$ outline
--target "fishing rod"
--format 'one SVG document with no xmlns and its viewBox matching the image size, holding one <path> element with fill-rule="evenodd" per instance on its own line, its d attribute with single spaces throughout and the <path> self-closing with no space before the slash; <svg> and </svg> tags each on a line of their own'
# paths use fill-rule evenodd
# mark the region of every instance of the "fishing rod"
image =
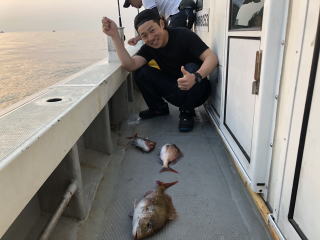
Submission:
<svg viewBox="0 0 320 240">
<path fill-rule="evenodd" d="M 122 27 L 122 22 L 121 18 L 120 7 L 119 0 L 117 0 L 118 5 L 118 9 L 119 21 L 119 27 Z"/>
</svg>

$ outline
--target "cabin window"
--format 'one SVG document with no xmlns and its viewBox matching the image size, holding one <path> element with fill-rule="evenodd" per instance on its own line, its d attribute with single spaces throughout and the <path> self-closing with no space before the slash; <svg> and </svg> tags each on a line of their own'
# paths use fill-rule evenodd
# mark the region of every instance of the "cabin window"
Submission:
<svg viewBox="0 0 320 240">
<path fill-rule="evenodd" d="M 229 30 L 261 30 L 262 25 L 263 13 L 264 4 L 264 0 L 231 0 L 230 9 L 230 19 Z"/>
</svg>

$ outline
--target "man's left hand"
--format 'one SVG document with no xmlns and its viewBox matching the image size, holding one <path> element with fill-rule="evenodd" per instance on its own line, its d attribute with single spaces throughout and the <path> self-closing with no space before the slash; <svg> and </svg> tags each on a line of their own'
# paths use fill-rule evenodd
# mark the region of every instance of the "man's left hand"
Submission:
<svg viewBox="0 0 320 240">
<path fill-rule="evenodd" d="M 181 69 L 181 71 L 183 75 L 183 77 L 179 78 L 177 81 L 179 89 L 183 90 L 187 90 L 191 89 L 196 82 L 195 80 L 195 76 L 194 74 L 189 72 L 182 66 Z"/>
</svg>

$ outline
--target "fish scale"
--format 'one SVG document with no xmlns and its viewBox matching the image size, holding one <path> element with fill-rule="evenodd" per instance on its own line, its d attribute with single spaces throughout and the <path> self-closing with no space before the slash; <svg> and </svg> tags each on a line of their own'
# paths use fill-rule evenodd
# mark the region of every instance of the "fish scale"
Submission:
<svg viewBox="0 0 320 240">
<path fill-rule="evenodd" d="M 150 193 L 146 194 L 144 198 L 140 200 L 134 209 L 132 225 L 133 226 L 132 233 L 134 239 L 138 240 L 152 235 L 163 227 L 168 221 L 176 218 L 176 212 L 174 207 L 170 196 L 165 193 L 165 190 L 178 182 L 164 183 L 157 181 L 157 185 L 156 190 Z"/>
</svg>

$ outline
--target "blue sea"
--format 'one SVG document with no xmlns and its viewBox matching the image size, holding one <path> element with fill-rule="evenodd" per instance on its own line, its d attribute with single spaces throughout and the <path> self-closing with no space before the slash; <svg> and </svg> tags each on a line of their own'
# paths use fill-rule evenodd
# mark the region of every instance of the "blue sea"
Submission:
<svg viewBox="0 0 320 240">
<path fill-rule="evenodd" d="M 4 110 L 11 105 L 35 93 L 60 81 L 90 65 L 106 57 L 107 51 L 107 41 L 105 35 L 100 32 L 60 32 L 16 32 L 0 33 L 0 111 Z"/>
</svg>

